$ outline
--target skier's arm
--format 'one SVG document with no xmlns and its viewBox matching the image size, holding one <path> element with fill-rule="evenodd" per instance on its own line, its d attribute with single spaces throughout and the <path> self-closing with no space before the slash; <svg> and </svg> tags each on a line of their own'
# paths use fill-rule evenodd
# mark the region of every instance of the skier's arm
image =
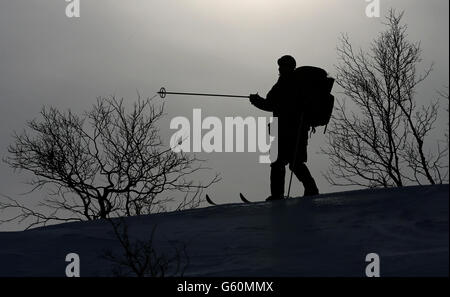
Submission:
<svg viewBox="0 0 450 297">
<path fill-rule="evenodd" d="M 259 109 L 264 110 L 262 111 L 272 112 L 273 110 L 273 103 L 272 96 L 270 96 L 270 91 L 266 99 L 265 99 L 261 97 L 257 94 L 251 94 L 250 96 L 250 100 L 251 104 L 252 104 Z"/>
</svg>

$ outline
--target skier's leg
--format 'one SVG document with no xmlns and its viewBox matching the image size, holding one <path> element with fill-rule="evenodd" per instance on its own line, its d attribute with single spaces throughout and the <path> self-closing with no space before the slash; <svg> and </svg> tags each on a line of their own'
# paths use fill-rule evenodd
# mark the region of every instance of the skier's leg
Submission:
<svg viewBox="0 0 450 297">
<path fill-rule="evenodd" d="M 319 191 L 316 184 L 314 179 L 311 174 L 305 163 L 298 163 L 293 169 L 291 165 L 290 164 L 290 169 L 293 170 L 293 171 L 296 176 L 302 183 L 305 189 L 304 196 L 309 196 L 318 195 Z"/>
<path fill-rule="evenodd" d="M 265 200 L 274 200 L 283 199 L 284 197 L 285 170 L 286 171 L 285 167 L 288 163 L 283 160 L 279 158 L 275 161 L 276 162 L 271 163 L 270 182 L 271 196 L 267 199 Z"/>
<path fill-rule="evenodd" d="M 281 130 L 281 134 L 277 135 L 278 139 L 277 145 L 278 143 L 277 159 L 271 163 L 270 184 L 271 196 L 266 199 L 266 201 L 284 199 L 284 191 L 286 166 L 289 162 L 289 146 L 287 142 L 290 139 L 284 134 L 286 134 L 282 128 Z"/>
</svg>

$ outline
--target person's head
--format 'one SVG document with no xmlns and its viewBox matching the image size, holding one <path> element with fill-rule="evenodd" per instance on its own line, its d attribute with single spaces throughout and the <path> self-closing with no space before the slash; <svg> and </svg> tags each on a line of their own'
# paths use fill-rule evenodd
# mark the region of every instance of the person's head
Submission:
<svg viewBox="0 0 450 297">
<path fill-rule="evenodd" d="M 279 72 L 280 76 L 284 76 L 284 75 L 292 73 L 295 70 L 296 66 L 296 62 L 294 58 L 292 56 L 288 55 L 285 55 L 280 58 L 279 58 L 277 62 L 279 66 Z"/>
</svg>

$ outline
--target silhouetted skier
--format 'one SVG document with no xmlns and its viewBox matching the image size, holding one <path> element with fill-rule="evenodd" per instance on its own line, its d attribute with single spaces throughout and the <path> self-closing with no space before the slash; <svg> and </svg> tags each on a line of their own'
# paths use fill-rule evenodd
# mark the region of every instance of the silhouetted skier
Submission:
<svg viewBox="0 0 450 297">
<path fill-rule="evenodd" d="M 289 167 L 303 184 L 305 191 L 303 196 L 310 196 L 319 194 L 318 188 L 305 163 L 307 160 L 307 150 L 309 125 L 307 117 L 304 113 L 306 108 L 302 98 L 298 98 L 296 90 L 301 89 L 308 90 L 308 80 L 305 78 L 303 83 L 294 79 L 294 71 L 296 67 L 296 61 L 292 56 L 286 55 L 278 59 L 279 71 L 279 79 L 269 92 L 265 100 L 257 94 L 250 95 L 250 102 L 259 109 L 273 112 L 273 116 L 278 118 L 278 153 L 277 160 L 271 163 L 270 183 L 271 195 L 266 201 L 284 199 L 285 166 L 289 164 Z"/>
</svg>

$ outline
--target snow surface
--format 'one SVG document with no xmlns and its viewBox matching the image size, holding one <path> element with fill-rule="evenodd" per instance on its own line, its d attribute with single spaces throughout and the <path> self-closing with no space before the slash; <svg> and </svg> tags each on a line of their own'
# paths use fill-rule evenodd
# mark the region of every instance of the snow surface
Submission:
<svg viewBox="0 0 450 297">
<path fill-rule="evenodd" d="M 175 241 L 186 243 L 190 261 L 186 276 L 365 276 L 365 258 L 368 253 L 377 253 L 380 257 L 380 276 L 449 276 L 449 185 L 437 185 L 344 192 L 322 195 L 312 198 L 298 198 L 270 203 L 263 202 L 251 204 L 230 204 L 177 212 L 126 218 L 133 238 L 148 238 L 153 225 L 157 224 L 156 239 L 160 248 L 169 247 Z M 121 250 L 108 222 L 104 221 L 59 224 L 20 232 L 0 232 L 0 276 L 65 276 L 65 257 L 69 252 L 79 253 L 81 265 L 81 276 L 112 276 L 110 262 L 99 257 L 106 248 L 119 253 Z"/>
</svg>

